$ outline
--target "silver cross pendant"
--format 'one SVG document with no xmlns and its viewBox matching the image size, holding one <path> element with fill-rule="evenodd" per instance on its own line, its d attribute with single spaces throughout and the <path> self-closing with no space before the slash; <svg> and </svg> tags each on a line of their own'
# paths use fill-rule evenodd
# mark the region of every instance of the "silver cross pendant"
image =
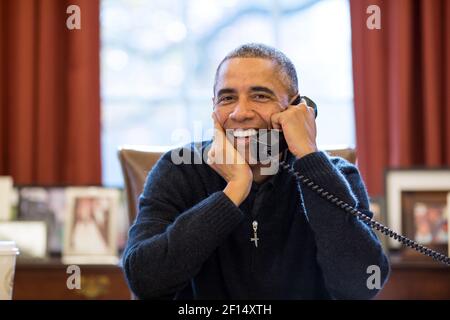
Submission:
<svg viewBox="0 0 450 320">
<path fill-rule="evenodd" d="M 255 221 L 253 221 L 252 225 L 253 227 L 254 235 L 251 239 L 250 237 L 251 242 L 254 242 L 256 248 L 257 246 L 258 248 L 258 242 L 259 238 L 257 236 L 257 231 L 258 223 L 255 219 Z"/>
</svg>

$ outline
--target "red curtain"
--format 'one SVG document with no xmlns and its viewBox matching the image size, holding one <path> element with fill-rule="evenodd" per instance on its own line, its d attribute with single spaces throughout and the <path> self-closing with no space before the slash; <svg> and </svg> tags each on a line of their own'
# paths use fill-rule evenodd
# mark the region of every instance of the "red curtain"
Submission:
<svg viewBox="0 0 450 320">
<path fill-rule="evenodd" d="M 12 175 L 16 184 L 101 184 L 100 133 L 99 36 L 99 0 L 6 0 L 1 0 L 0 8 L 0 175 Z M 66 26 L 66 20 L 71 15 L 66 12 L 68 5 L 78 5 L 81 10 L 81 29 L 69 30 Z"/>
<path fill-rule="evenodd" d="M 358 163 L 371 195 L 381 195 L 384 191 L 384 170 L 388 167 L 441 167 L 450 165 L 450 0 L 399 0 L 391 1 L 369 0 L 350 0 L 351 16 L 354 89 Z M 366 21 L 370 14 L 366 12 L 368 5 L 379 5 L 381 12 L 381 29 L 368 30 Z"/>
</svg>

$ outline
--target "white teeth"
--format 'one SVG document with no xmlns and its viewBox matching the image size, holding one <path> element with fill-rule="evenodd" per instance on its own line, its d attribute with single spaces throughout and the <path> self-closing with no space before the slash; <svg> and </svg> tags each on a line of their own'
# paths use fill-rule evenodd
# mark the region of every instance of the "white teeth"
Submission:
<svg viewBox="0 0 450 320">
<path fill-rule="evenodd" d="M 257 130 L 255 129 L 235 129 L 233 132 L 234 137 L 238 137 L 239 138 L 252 136 L 257 134 Z"/>
</svg>

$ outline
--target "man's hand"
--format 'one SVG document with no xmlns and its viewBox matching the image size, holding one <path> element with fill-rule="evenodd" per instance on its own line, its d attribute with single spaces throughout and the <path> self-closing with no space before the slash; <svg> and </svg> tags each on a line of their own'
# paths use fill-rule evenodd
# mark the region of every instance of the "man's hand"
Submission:
<svg viewBox="0 0 450 320">
<path fill-rule="evenodd" d="M 298 158 L 300 158 L 308 154 L 318 151 L 316 144 L 316 126 L 314 109 L 307 106 L 306 102 L 303 98 L 302 101 L 299 105 L 290 105 L 286 110 L 276 113 L 271 116 L 271 120 L 273 128 L 282 130 L 290 151 L 294 155 Z"/>
<path fill-rule="evenodd" d="M 227 181 L 228 184 L 224 190 L 224 193 L 238 206 L 244 201 L 249 194 L 253 178 L 252 172 L 249 166 L 239 152 L 235 149 L 233 145 L 227 138 L 224 130 L 217 120 L 215 115 L 213 112 L 214 128 L 215 130 L 213 142 L 211 148 L 208 153 L 208 165 L 212 168 Z"/>
</svg>

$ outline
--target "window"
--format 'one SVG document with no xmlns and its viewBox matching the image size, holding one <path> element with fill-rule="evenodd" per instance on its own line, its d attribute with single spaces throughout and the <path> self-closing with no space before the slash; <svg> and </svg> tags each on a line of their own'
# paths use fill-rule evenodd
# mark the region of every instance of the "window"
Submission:
<svg viewBox="0 0 450 320">
<path fill-rule="evenodd" d="M 101 9 L 102 46 L 101 53 L 103 183 L 108 186 L 119 186 L 123 184 L 117 154 L 117 147 L 124 144 L 136 144 L 162 146 L 171 146 L 182 143 L 174 133 L 182 129 L 193 134 L 184 136 L 186 142 L 194 137 L 195 128 L 211 129 L 212 90 L 215 68 L 226 53 L 241 44 L 249 42 L 262 42 L 280 49 L 295 63 L 299 77 L 300 92 L 312 98 L 318 105 L 318 145 L 354 145 L 353 98 L 351 59 L 351 39 L 349 5 L 346 0 L 254 0 L 248 1 L 226 0 L 102 0 Z"/>
</svg>

